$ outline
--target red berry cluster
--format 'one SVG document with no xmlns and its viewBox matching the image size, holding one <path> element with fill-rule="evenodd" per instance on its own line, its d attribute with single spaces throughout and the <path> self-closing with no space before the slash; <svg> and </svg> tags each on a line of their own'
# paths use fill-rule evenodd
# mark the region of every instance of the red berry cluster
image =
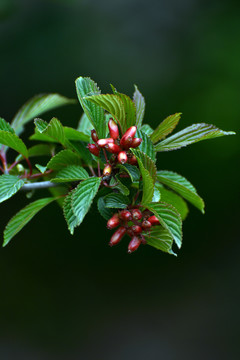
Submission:
<svg viewBox="0 0 240 360">
<path fill-rule="evenodd" d="M 146 232 L 150 231 L 151 227 L 155 225 L 160 225 L 159 221 L 156 216 L 152 215 L 147 211 L 141 212 L 139 209 L 135 208 L 130 210 L 123 210 L 116 213 L 108 220 L 107 225 L 108 229 L 113 229 L 119 226 L 119 227 L 116 231 L 112 236 L 108 245 L 112 246 L 118 244 L 126 233 L 131 237 L 131 241 L 129 242 L 128 249 L 128 253 L 131 253 L 137 250 L 141 243 L 146 245 L 146 241 L 142 232 Z"/>
<path fill-rule="evenodd" d="M 137 165 L 137 160 L 135 156 L 128 152 L 129 148 L 136 148 L 141 144 L 142 140 L 141 138 L 135 138 L 136 130 L 137 132 L 137 127 L 135 126 L 130 127 L 123 135 L 120 139 L 118 126 L 112 118 L 109 119 L 108 125 L 110 136 L 109 138 L 102 139 L 98 139 L 95 129 L 91 131 L 91 137 L 95 144 L 88 144 L 88 148 L 90 152 L 96 156 L 99 156 L 101 148 L 106 150 L 110 153 L 115 155 L 117 162 L 123 164 L 128 162 L 133 165 Z"/>
</svg>

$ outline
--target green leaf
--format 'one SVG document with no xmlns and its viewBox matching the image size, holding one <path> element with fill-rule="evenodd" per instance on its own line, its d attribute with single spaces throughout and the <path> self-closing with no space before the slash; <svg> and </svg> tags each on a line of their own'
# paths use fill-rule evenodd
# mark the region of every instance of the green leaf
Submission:
<svg viewBox="0 0 240 360">
<path fill-rule="evenodd" d="M 181 217 L 175 208 L 169 204 L 165 203 L 161 201 L 162 202 L 156 203 L 152 203 L 147 206 L 147 207 L 159 220 L 161 225 L 166 229 L 177 245 L 180 249 L 182 242 L 182 221 Z"/>
<path fill-rule="evenodd" d="M 5 145 L 11 148 L 20 153 L 26 158 L 28 157 L 28 151 L 25 145 L 21 139 L 15 134 L 11 132 L 7 131 L 0 130 L 0 144 Z"/>
<path fill-rule="evenodd" d="M 151 135 L 151 139 L 154 144 L 160 140 L 163 139 L 174 130 L 178 123 L 180 119 L 181 115 L 181 113 L 177 113 L 169 116 L 159 124 L 159 125 L 154 131 Z"/>
<path fill-rule="evenodd" d="M 39 144 L 41 145 L 35 145 L 28 149 L 28 155 L 29 157 L 44 156 L 50 155 L 51 153 L 52 146 L 47 145 L 43 144 Z"/>
<path fill-rule="evenodd" d="M 115 176 L 115 178 L 112 177 L 110 181 L 110 186 L 116 185 L 114 187 L 114 189 L 118 189 L 121 194 L 122 192 L 122 194 L 127 196 L 129 195 L 129 191 L 128 187 L 123 184 L 120 180 L 119 176 Z"/>
<path fill-rule="evenodd" d="M 115 120 L 119 125 L 122 133 L 123 133 L 127 130 L 127 126 L 125 116 L 124 105 L 122 100 L 118 95 L 110 94 L 107 94 L 103 95 L 96 95 L 85 97 L 85 99 L 91 102 L 97 106 L 99 106 L 104 109 L 112 115 Z"/>
<path fill-rule="evenodd" d="M 97 204 L 99 212 L 104 219 L 107 220 L 108 220 L 112 217 L 113 213 L 111 209 L 107 208 L 106 207 L 104 197 L 100 197 L 98 200 Z"/>
<path fill-rule="evenodd" d="M 132 153 L 137 157 L 140 159 L 143 164 L 144 168 L 148 170 L 150 174 L 153 179 L 154 183 L 156 180 L 157 171 L 156 166 L 153 160 L 145 153 L 137 149 L 131 149 Z"/>
<path fill-rule="evenodd" d="M 168 203 L 174 207 L 175 207 L 178 212 L 181 216 L 182 220 L 186 220 L 185 219 L 187 216 L 189 211 L 186 202 L 179 196 L 175 193 L 169 190 L 168 190 L 162 185 L 158 183 L 155 185 L 159 190 L 161 193 L 161 201 Z"/>
<path fill-rule="evenodd" d="M 64 217 L 67 223 L 69 231 L 73 236 L 74 230 L 74 229 L 78 224 L 78 220 L 76 216 L 73 211 L 72 204 L 72 197 L 74 193 L 75 189 L 72 190 L 72 191 L 68 193 L 68 194 L 65 198 L 63 204 L 63 211 Z"/>
<path fill-rule="evenodd" d="M 58 119 L 54 118 L 48 123 L 41 119 L 35 119 L 34 122 L 36 126 L 38 132 L 41 134 L 47 135 L 49 137 L 54 140 L 54 142 L 60 143 L 63 145 L 65 145 L 66 141 L 65 132 L 64 134 L 64 129 L 61 123 Z"/>
<path fill-rule="evenodd" d="M 187 179 L 180 175 L 174 172 L 166 171 L 158 171 L 157 174 L 157 178 L 159 182 L 167 186 L 176 192 L 196 207 L 203 213 L 204 213 L 204 202 L 202 198 L 198 195 L 196 190 L 193 186 Z"/>
<path fill-rule="evenodd" d="M 122 194 L 115 193 L 111 193 L 111 194 L 106 195 L 104 199 L 106 208 L 113 208 L 124 209 L 129 205 L 129 201 L 128 197 L 127 197 Z"/>
<path fill-rule="evenodd" d="M 234 135 L 235 133 L 231 131 L 227 132 L 219 129 L 212 125 L 201 123 L 197 124 L 194 124 L 173 135 L 162 141 L 155 146 L 155 151 L 168 151 L 175 150 L 188 145 L 204 140 L 222 136 L 227 135 Z"/>
<path fill-rule="evenodd" d="M 156 159 L 156 153 L 152 142 L 149 136 L 143 132 L 139 130 L 137 130 L 136 135 L 136 137 L 141 138 L 142 138 L 142 142 L 138 148 L 137 149 L 148 155 L 155 163 Z"/>
<path fill-rule="evenodd" d="M 83 109 L 93 126 L 97 133 L 99 138 L 106 138 L 106 126 L 104 114 L 104 111 L 98 104 L 90 102 L 86 97 L 93 95 L 100 94 L 101 92 L 97 85 L 94 81 L 89 78 L 85 77 L 80 77 L 76 79 L 76 87 L 78 98 Z"/>
<path fill-rule="evenodd" d="M 141 127 L 141 131 L 150 136 L 153 132 L 154 130 L 149 126 L 151 125 L 145 124 Z"/>
<path fill-rule="evenodd" d="M 130 97 L 124 94 L 117 92 L 116 95 L 119 96 L 122 101 L 124 109 L 125 115 L 125 123 L 123 127 L 123 128 L 124 133 L 127 129 L 136 124 L 136 108 L 135 104 Z"/>
<path fill-rule="evenodd" d="M 84 180 L 90 177 L 89 176 L 88 172 L 82 167 L 77 165 L 69 165 L 58 172 L 55 178 L 51 179 L 51 182 L 57 183 L 60 182 L 70 182 Z"/>
<path fill-rule="evenodd" d="M 35 167 L 43 174 L 46 172 L 47 168 L 47 166 L 43 166 L 38 164 L 35 164 Z"/>
<path fill-rule="evenodd" d="M 135 104 L 136 108 L 136 126 L 139 127 L 142 125 L 143 117 L 144 119 L 145 107 L 145 100 L 143 96 L 139 90 L 138 89 L 136 85 L 134 85 L 135 89 L 135 91 L 133 95 L 133 100 Z"/>
<path fill-rule="evenodd" d="M 64 105 L 71 104 L 75 103 L 75 100 L 64 97 L 58 94 L 41 94 L 34 97 L 24 104 L 22 108 L 18 112 L 14 118 L 12 122 L 12 126 L 15 130 L 17 134 L 20 134 L 23 130 L 24 125 L 34 118 L 38 117 L 42 114 L 53 109 Z"/>
<path fill-rule="evenodd" d="M 154 188 L 153 199 L 152 197 L 152 202 L 159 202 L 161 198 L 161 194 L 158 187 L 157 188 L 157 184 L 155 184 Z"/>
<path fill-rule="evenodd" d="M 4 231 L 4 239 L 3 246 L 6 246 L 15 235 L 27 224 L 28 224 L 31 219 L 42 209 L 47 205 L 54 201 L 56 199 L 52 198 L 43 198 L 31 203 L 18 212 L 8 223 Z"/>
<path fill-rule="evenodd" d="M 85 133 L 79 131 L 70 127 L 64 127 L 64 134 L 66 139 L 71 140 L 79 141 L 90 142 L 90 136 L 85 134 Z"/>
<path fill-rule="evenodd" d="M 84 162 L 88 165 L 92 165 L 93 159 L 93 157 L 89 150 L 86 149 L 86 143 L 79 141 L 75 141 L 69 140 L 68 143 L 68 147 L 75 151 L 79 156 L 80 158 L 84 160 Z"/>
<path fill-rule="evenodd" d="M 173 240 L 171 236 L 167 230 L 162 228 L 161 226 L 155 226 L 157 227 L 152 227 L 150 232 L 145 234 L 144 236 L 146 240 L 148 245 L 155 247 L 157 249 L 167 253 L 175 255 L 172 250 Z"/>
<path fill-rule="evenodd" d="M 10 133 L 14 133 L 14 131 L 9 123 L 7 122 L 2 118 L 0 118 L 0 130 L 10 132 Z"/>
<path fill-rule="evenodd" d="M 125 164 L 123 165 L 118 165 L 119 168 L 125 172 L 127 172 L 130 177 L 132 181 L 132 182 L 136 182 L 139 181 L 140 177 L 140 173 L 138 168 L 135 166 L 129 164 Z"/>
<path fill-rule="evenodd" d="M 91 135 L 91 130 L 93 129 L 93 125 L 90 121 L 88 117 L 84 112 L 80 119 L 77 129 L 78 131 L 83 133 L 89 136 Z"/>
<path fill-rule="evenodd" d="M 63 167 L 71 165 L 78 165 L 80 164 L 80 160 L 79 156 L 72 151 L 68 149 L 64 150 L 63 150 L 58 153 L 53 157 L 51 159 L 48 163 L 47 166 L 47 168 L 55 170 L 61 170 Z"/>
<path fill-rule="evenodd" d="M 98 191 L 101 182 L 101 178 L 96 177 L 92 177 L 81 182 L 77 187 L 73 193 L 72 198 L 72 205 L 73 211 L 77 219 L 77 225 L 80 225 L 83 220 L 85 216 L 89 210 L 93 200 Z"/>
<path fill-rule="evenodd" d="M 20 190 L 20 188 L 24 185 L 24 181 L 18 177 L 17 176 L 4 174 L 0 176 L 0 203 L 12 197 L 16 192 Z"/>
</svg>

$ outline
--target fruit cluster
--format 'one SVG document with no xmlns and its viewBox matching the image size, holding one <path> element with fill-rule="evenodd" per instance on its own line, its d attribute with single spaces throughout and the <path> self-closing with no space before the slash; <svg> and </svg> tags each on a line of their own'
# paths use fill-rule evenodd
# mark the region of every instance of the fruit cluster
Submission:
<svg viewBox="0 0 240 360">
<path fill-rule="evenodd" d="M 110 137 L 103 139 L 98 139 L 97 132 L 93 129 L 91 132 L 91 137 L 95 144 L 88 144 L 88 148 L 90 152 L 96 156 L 100 156 L 100 150 L 102 149 L 106 150 L 110 153 L 115 155 L 116 161 L 122 164 L 129 163 L 136 166 L 137 162 L 136 157 L 131 154 L 131 153 L 127 151 L 131 148 L 136 148 L 141 144 L 142 140 L 141 138 L 136 138 L 135 135 L 137 130 L 137 126 L 132 126 L 125 132 L 121 138 L 120 137 L 118 126 L 112 118 L 109 119 L 108 125 Z"/>
<path fill-rule="evenodd" d="M 128 253 L 131 253 L 137 250 L 141 243 L 146 245 L 146 242 L 143 232 L 149 232 L 152 226 L 156 225 L 160 225 L 159 221 L 156 216 L 152 215 L 148 210 L 141 212 L 138 208 L 127 210 L 122 210 L 115 214 L 108 220 L 107 225 L 108 229 L 113 229 L 120 226 L 112 236 L 109 243 L 110 246 L 113 246 L 119 243 L 125 234 L 128 234 L 131 238 L 128 247 Z"/>
</svg>

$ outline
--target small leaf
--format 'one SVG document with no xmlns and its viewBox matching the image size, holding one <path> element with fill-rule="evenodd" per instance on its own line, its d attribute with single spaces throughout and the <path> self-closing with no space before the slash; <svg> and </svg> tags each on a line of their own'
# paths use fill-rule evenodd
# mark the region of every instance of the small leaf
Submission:
<svg viewBox="0 0 240 360">
<path fill-rule="evenodd" d="M 98 191 L 101 182 L 101 178 L 96 177 L 92 177 L 81 182 L 77 187 L 73 193 L 72 198 L 72 208 L 75 215 L 77 219 L 77 225 L 80 225 L 83 220 L 85 216 L 89 210 L 93 200 Z"/>
<path fill-rule="evenodd" d="M 122 194 L 114 193 L 113 193 L 106 195 L 104 199 L 105 203 L 105 206 L 108 208 L 113 208 L 124 209 L 129 205 L 129 201 L 128 197 L 127 197 Z"/>
<path fill-rule="evenodd" d="M 46 172 L 47 168 L 47 166 L 43 166 L 38 164 L 35 164 L 35 167 L 43 174 Z"/>
<path fill-rule="evenodd" d="M 18 112 L 14 118 L 12 122 L 12 126 L 15 130 L 17 134 L 20 134 L 23 130 L 24 125 L 33 119 L 48 111 L 61 106 L 75 103 L 75 100 L 64 97 L 58 94 L 41 94 L 34 97 L 27 102 L 22 107 Z"/>
<path fill-rule="evenodd" d="M 110 210 L 112 209 L 106 208 L 104 197 L 100 197 L 98 200 L 97 204 L 99 212 L 101 215 L 105 220 L 109 220 L 113 214 L 114 213 Z"/>
<path fill-rule="evenodd" d="M 0 130 L 0 144 L 5 145 L 13 149 L 21 154 L 26 158 L 28 157 L 28 152 L 26 147 L 22 140 L 15 134 L 11 132 L 7 131 Z"/>
<path fill-rule="evenodd" d="M 124 109 L 125 115 L 125 123 L 122 129 L 124 133 L 127 129 L 136 124 L 136 109 L 135 104 L 131 99 L 130 97 L 124 94 L 117 92 L 116 95 L 119 96 L 122 101 Z"/>
<path fill-rule="evenodd" d="M 167 117 L 165 120 L 163 120 L 160 124 L 154 131 L 151 135 L 151 139 L 154 144 L 160 140 L 163 139 L 174 130 L 178 123 L 180 119 L 181 115 L 181 113 L 177 113 Z"/>
<path fill-rule="evenodd" d="M 128 187 L 125 186 L 120 180 L 119 176 L 115 176 L 115 179 L 112 177 L 110 181 L 110 186 L 114 186 L 114 189 L 118 189 L 121 194 L 122 192 L 122 194 L 127 196 L 129 195 L 129 191 Z"/>
<path fill-rule="evenodd" d="M 181 216 L 180 216 L 175 208 L 169 204 L 162 202 L 158 202 L 160 203 L 152 203 L 147 206 L 147 207 L 159 220 L 161 225 L 166 229 L 177 245 L 180 249 L 182 242 L 182 223 Z"/>
<path fill-rule="evenodd" d="M 235 133 L 231 131 L 227 132 L 219 129 L 212 125 L 201 123 L 197 124 L 194 124 L 173 135 L 162 141 L 155 146 L 155 151 L 168 151 L 175 150 L 188 145 L 204 140 L 222 136 L 227 135 L 234 135 Z"/>
<path fill-rule="evenodd" d="M 161 198 L 161 194 L 157 186 L 156 187 L 157 183 L 156 185 L 155 183 L 153 196 L 152 198 L 152 202 L 159 202 Z"/>
<path fill-rule="evenodd" d="M 88 117 L 85 113 L 83 113 L 79 121 L 79 123 L 77 129 L 78 131 L 83 133 L 89 136 L 91 135 L 91 130 L 93 129 L 93 125 L 90 121 Z"/>
<path fill-rule="evenodd" d="M 143 132 L 139 130 L 137 130 L 136 135 L 136 137 L 141 138 L 142 138 L 142 142 L 138 148 L 137 149 L 148 155 L 155 163 L 156 159 L 156 153 L 152 142 L 149 136 Z"/>
<path fill-rule="evenodd" d="M 96 95 L 85 97 L 85 99 L 91 102 L 97 106 L 99 106 L 104 109 L 112 115 L 115 120 L 119 125 L 122 133 L 123 133 L 127 130 L 127 126 L 126 124 L 124 106 L 123 102 L 119 96 L 118 95 L 110 94 L 106 94 L 104 95 Z"/>
<path fill-rule="evenodd" d="M 155 183 L 156 179 L 157 171 L 156 166 L 153 160 L 145 153 L 137 149 L 131 149 L 133 154 L 140 159 L 143 164 L 144 168 L 146 168 L 149 172 L 152 178 Z"/>
<path fill-rule="evenodd" d="M 141 127 L 141 131 L 145 133 L 146 135 L 150 136 L 153 132 L 154 130 L 149 126 L 151 125 L 145 124 Z"/>
<path fill-rule="evenodd" d="M 107 127 L 105 122 L 104 111 L 99 105 L 100 104 L 90 102 L 86 97 L 93 95 L 100 94 L 101 92 L 97 85 L 94 81 L 89 78 L 85 77 L 80 77 L 76 79 L 76 87 L 78 98 L 83 109 L 88 118 L 92 124 L 97 133 L 99 138 L 106 138 L 106 131 Z"/>
<path fill-rule="evenodd" d="M 145 100 L 143 96 L 139 90 L 138 89 L 136 85 L 134 85 L 135 89 L 135 91 L 133 95 L 133 100 L 135 104 L 136 108 L 136 126 L 139 127 L 142 125 L 143 117 L 144 119 L 145 107 Z"/>
<path fill-rule="evenodd" d="M 72 204 L 72 197 L 75 190 L 74 188 L 72 191 L 68 193 L 68 194 L 65 198 L 63 204 L 63 211 L 64 217 L 67 223 L 69 231 L 73 236 L 74 230 L 78 223 L 78 220 L 76 216 L 73 211 Z"/>
<path fill-rule="evenodd" d="M 125 172 L 127 172 L 130 177 L 132 181 L 132 182 L 136 182 L 139 181 L 140 177 L 140 173 L 138 168 L 135 166 L 129 164 L 125 164 L 123 165 L 118 165 L 119 168 Z"/>
<path fill-rule="evenodd" d="M 161 193 L 161 201 L 168 203 L 174 207 L 178 212 L 181 216 L 182 220 L 185 220 L 189 212 L 188 207 L 186 203 L 182 198 L 172 191 L 168 190 L 162 185 L 158 183 L 157 182 L 155 186 L 158 188 Z"/>
<path fill-rule="evenodd" d="M 9 123 L 7 122 L 2 118 L 0 118 L 0 130 L 10 132 L 10 133 L 14 133 L 14 131 Z"/>
<path fill-rule="evenodd" d="M 70 127 L 64 127 L 64 134 L 66 139 L 71 140 L 79 141 L 90 142 L 90 136 L 85 134 L 86 133 L 81 132 Z"/>
<path fill-rule="evenodd" d="M 54 141 L 55 142 L 60 143 L 63 145 L 65 145 L 66 141 L 65 132 L 64 134 L 64 129 L 61 123 L 58 119 L 54 118 L 50 121 L 50 123 L 49 124 L 41 119 L 35 119 L 34 122 L 39 133 L 42 134 L 43 134 L 53 139 Z"/>
<path fill-rule="evenodd" d="M 70 182 L 84 180 L 90 177 L 89 176 L 88 172 L 82 167 L 77 165 L 69 165 L 58 172 L 55 178 L 51 179 L 51 182 L 56 182 L 54 183 L 63 182 Z"/>
<path fill-rule="evenodd" d="M 158 171 L 157 174 L 157 178 L 159 182 L 167 186 L 176 192 L 191 203 L 196 207 L 203 213 L 204 213 L 204 202 L 202 198 L 198 195 L 196 190 L 193 186 L 187 179 L 180 175 L 176 173 L 168 171 Z"/>
<path fill-rule="evenodd" d="M 31 203 L 17 213 L 8 223 L 4 231 L 4 239 L 3 246 L 6 246 L 10 241 L 25 225 L 29 223 L 32 218 L 42 209 L 47 205 L 54 201 L 56 199 L 52 198 L 43 198 Z"/>
<path fill-rule="evenodd" d="M 17 176 L 4 174 L 0 176 L 0 203 L 12 197 L 16 192 L 20 190 L 20 188 L 24 185 L 24 181 L 18 177 Z"/>
<path fill-rule="evenodd" d="M 35 145 L 28 149 L 28 156 L 31 157 L 41 156 L 50 155 L 51 153 L 51 148 L 53 147 L 48 145 L 42 144 L 38 145 Z"/>
<path fill-rule="evenodd" d="M 55 170 L 61 170 L 63 167 L 71 165 L 78 165 L 80 164 L 80 160 L 79 156 L 72 151 L 68 149 L 58 152 L 54 157 L 53 156 L 50 160 L 47 165 L 47 168 Z"/>
<path fill-rule="evenodd" d="M 167 230 L 162 228 L 161 226 L 157 226 L 152 228 L 150 232 L 145 234 L 144 236 L 146 240 L 148 245 L 155 247 L 157 249 L 167 253 L 175 255 L 172 251 L 173 240 L 171 236 Z"/>
</svg>

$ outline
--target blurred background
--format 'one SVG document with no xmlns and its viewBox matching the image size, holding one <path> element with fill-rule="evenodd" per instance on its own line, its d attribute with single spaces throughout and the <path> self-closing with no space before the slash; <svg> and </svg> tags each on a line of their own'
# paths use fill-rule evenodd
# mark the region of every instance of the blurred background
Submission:
<svg viewBox="0 0 240 360">
<path fill-rule="evenodd" d="M 184 226 L 183 247 L 176 258 L 145 246 L 129 257 L 126 252 L 126 241 L 113 249 L 107 245 L 110 233 L 94 207 L 74 236 L 70 236 L 60 210 L 55 203 L 44 210 L 5 248 L 0 251 L 0 358 L 4 360 L 93 359 L 115 360 L 142 359 L 154 360 L 209 359 L 240 359 L 239 345 L 240 297 L 239 285 L 240 267 L 239 258 L 240 242 L 238 225 L 240 213 L 239 206 L 239 166 L 240 144 L 238 135 L 195 144 L 187 148 L 159 155 L 158 167 L 175 171 L 185 176 L 195 185 L 206 203 L 206 212 L 204 216 L 192 207 Z M 77 76 L 88 76 L 97 81 L 103 92 L 110 92 L 109 82 L 131 97 L 135 83 L 144 95 L 147 103 L 145 121 L 154 127 L 168 115 L 181 111 L 183 115 L 178 130 L 197 122 L 212 123 L 224 130 L 238 131 L 240 118 L 239 95 L 240 69 L 240 1 L 198 0 L 137 0 L 65 0 L 0 0 L 0 55 L 1 99 L 0 116 L 10 121 L 21 105 L 35 94 L 57 92 L 69 97 L 76 97 L 74 81 Z M 72 105 L 42 116 L 48 121 L 54 114 L 67 126 L 76 126 L 82 111 L 80 105 Z M 1 206 L 0 233 L 10 218 L 28 202 L 22 193 Z M 27 126 L 28 136 L 33 132 L 33 124 Z"/>
</svg>

